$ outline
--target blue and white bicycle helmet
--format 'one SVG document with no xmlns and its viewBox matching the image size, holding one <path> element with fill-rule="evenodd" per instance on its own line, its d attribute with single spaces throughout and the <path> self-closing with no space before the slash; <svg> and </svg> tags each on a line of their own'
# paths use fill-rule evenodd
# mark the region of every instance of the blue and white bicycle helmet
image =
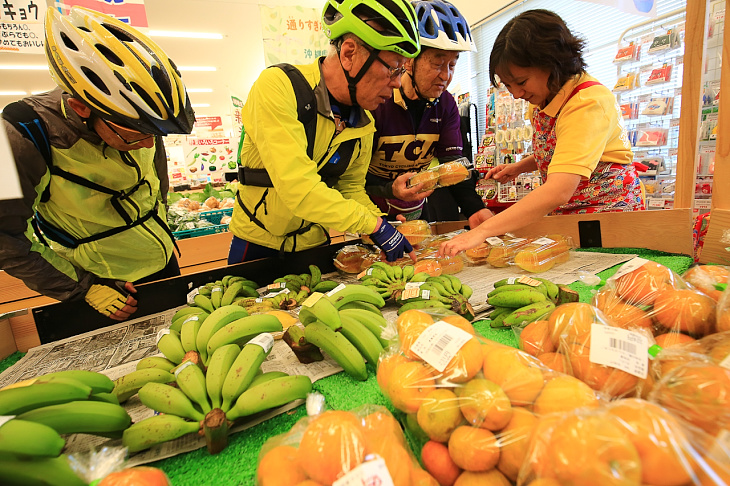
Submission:
<svg viewBox="0 0 730 486">
<path fill-rule="evenodd" d="M 422 46 L 451 51 L 476 51 L 468 23 L 455 6 L 444 0 L 418 0 L 412 3 L 416 12 L 420 40 Z"/>
</svg>

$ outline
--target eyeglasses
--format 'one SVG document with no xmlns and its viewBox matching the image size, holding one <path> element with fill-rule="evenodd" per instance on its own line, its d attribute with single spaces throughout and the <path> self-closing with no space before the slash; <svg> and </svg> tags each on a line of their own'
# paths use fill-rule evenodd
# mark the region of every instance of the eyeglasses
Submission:
<svg viewBox="0 0 730 486">
<path fill-rule="evenodd" d="M 121 135 L 118 131 L 116 127 L 126 130 L 130 130 L 125 127 L 120 126 L 112 122 L 109 122 L 102 118 L 99 118 L 121 141 L 127 145 L 135 145 L 147 141 L 155 136 L 150 134 L 151 135 L 139 134 L 144 136 L 138 139 L 137 140 L 129 141 Z"/>
<path fill-rule="evenodd" d="M 374 58 L 389 70 L 389 77 L 393 80 L 399 77 L 407 71 L 405 65 L 398 67 L 392 67 L 378 55 Z"/>
</svg>

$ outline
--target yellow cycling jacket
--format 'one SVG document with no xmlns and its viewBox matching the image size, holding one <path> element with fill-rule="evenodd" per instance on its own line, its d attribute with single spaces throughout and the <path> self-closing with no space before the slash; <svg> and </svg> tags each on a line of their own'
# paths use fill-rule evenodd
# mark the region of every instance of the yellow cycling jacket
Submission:
<svg viewBox="0 0 730 486">
<path fill-rule="evenodd" d="M 371 156 L 374 126 L 370 113 L 361 109 L 358 126 L 345 129 L 335 137 L 335 124 L 330 105 L 328 92 L 321 74 L 320 60 L 309 65 L 297 66 L 314 90 L 318 112 L 313 161 L 307 156 L 305 128 L 297 117 L 297 102 L 291 82 L 282 69 L 272 68 L 264 70 L 252 87 L 242 113 L 245 136 L 241 149 L 241 163 L 243 167 L 266 170 L 273 184 L 271 188 L 239 185 L 240 202 L 235 207 L 229 229 L 236 237 L 267 247 L 288 252 L 305 250 L 322 244 L 327 241 L 326 229 L 368 234 L 374 231 L 378 216 L 382 214 L 370 200 L 364 189 L 365 177 Z M 327 163 L 343 141 L 357 139 L 350 165 L 332 188 L 328 187 L 318 175 L 318 168 Z M 251 219 L 241 207 L 241 202 L 265 229 Z M 301 229 L 301 234 L 291 235 Z"/>
</svg>

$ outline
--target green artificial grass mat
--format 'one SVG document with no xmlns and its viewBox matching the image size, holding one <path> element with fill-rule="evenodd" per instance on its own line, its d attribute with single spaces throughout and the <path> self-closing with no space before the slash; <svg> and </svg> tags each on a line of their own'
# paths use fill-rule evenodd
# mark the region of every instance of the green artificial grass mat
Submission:
<svg viewBox="0 0 730 486">
<path fill-rule="evenodd" d="M 305 406 L 300 406 L 244 431 L 229 436 L 229 446 L 217 455 L 210 455 L 205 448 L 155 462 L 149 465 L 163 469 L 174 486 L 239 486 L 256 484 L 256 471 L 259 453 L 266 440 L 289 431 L 298 420 L 306 416 Z M 380 405 L 388 408 L 401 423 L 406 425 L 405 414 L 393 408 L 380 390 L 372 369 L 367 381 L 357 382 L 343 372 L 314 382 L 314 389 L 325 396 L 328 408 L 342 410 L 353 410 L 365 404 Z M 694 261 L 686 255 L 678 255 L 637 248 L 627 248 L 613 249 L 597 248 L 576 250 L 609 253 L 634 253 L 641 257 L 663 264 L 680 275 L 686 271 Z M 518 343 L 515 333 L 510 329 L 491 329 L 488 321 L 478 321 L 473 324 L 478 333 L 491 340 L 516 347 Z M 593 295 L 619 267 L 615 266 L 598 274 L 602 281 L 598 286 L 589 286 L 578 281 L 569 286 L 579 293 L 581 302 L 590 302 Z M 425 440 L 406 429 L 406 436 L 413 450 L 418 452 Z M 0 371 L 7 369 L 22 357 L 24 353 L 15 353 L 0 362 Z"/>
</svg>

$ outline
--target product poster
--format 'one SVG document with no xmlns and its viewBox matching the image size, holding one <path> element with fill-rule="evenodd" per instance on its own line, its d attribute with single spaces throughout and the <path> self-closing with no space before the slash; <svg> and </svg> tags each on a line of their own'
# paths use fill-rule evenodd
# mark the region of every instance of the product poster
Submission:
<svg viewBox="0 0 730 486">
<path fill-rule="evenodd" d="M 148 28 L 148 24 L 144 0 L 56 0 L 56 5 L 61 13 L 67 14 L 71 7 L 78 6 L 87 8 L 110 15 L 136 28 L 142 29 L 143 33 Z"/>
<path fill-rule="evenodd" d="M 222 181 L 224 177 L 224 172 L 236 169 L 236 155 L 237 142 L 229 138 L 203 138 L 187 137 L 182 145 L 184 153 L 184 162 L 188 178 L 193 179 L 208 179 L 209 182 Z"/>
<path fill-rule="evenodd" d="M 14 52 L 28 54 L 44 54 L 44 31 L 43 20 L 45 13 L 45 3 L 36 4 L 34 0 L 27 0 L 15 1 L 5 0 L 0 9 L 0 52 Z"/>
<path fill-rule="evenodd" d="M 614 7 L 624 12 L 632 14 L 650 17 L 656 17 L 656 4 L 658 0 L 580 0 L 586 2 L 600 4 Z"/>
<path fill-rule="evenodd" d="M 319 57 L 326 55 L 328 51 L 329 41 L 322 31 L 321 14 L 321 9 L 298 7 L 271 7 L 261 6 L 260 10 L 263 36 L 265 62 L 266 66 L 284 62 L 292 64 L 309 64 Z"/>
</svg>

